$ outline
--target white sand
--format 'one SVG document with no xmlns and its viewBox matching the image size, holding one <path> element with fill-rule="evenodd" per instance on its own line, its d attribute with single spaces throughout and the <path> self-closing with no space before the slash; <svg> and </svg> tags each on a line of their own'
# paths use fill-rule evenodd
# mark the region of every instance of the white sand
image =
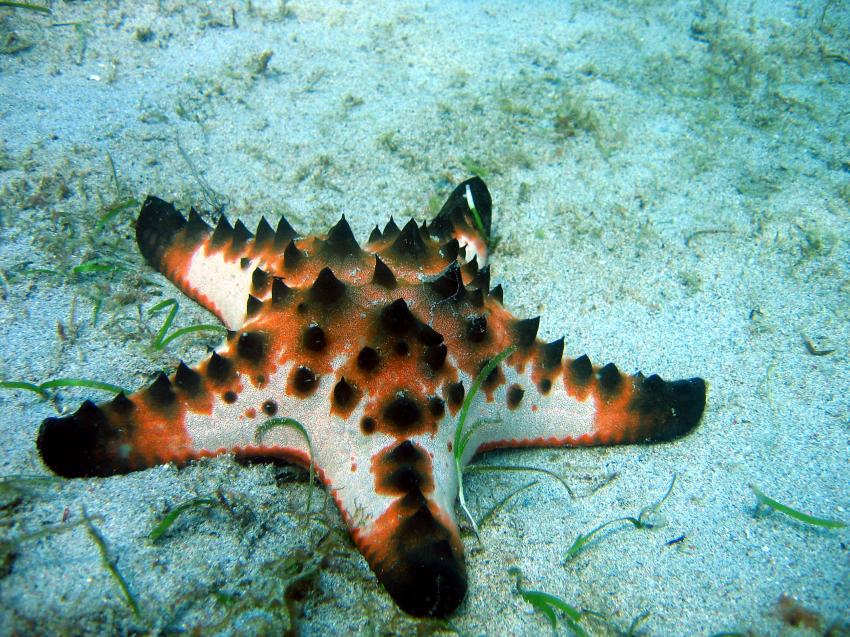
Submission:
<svg viewBox="0 0 850 637">
<path fill-rule="evenodd" d="M 520 567 L 527 585 L 604 615 L 619 632 L 645 611 L 644 635 L 823 634 L 833 624 L 850 621 L 850 529 L 821 530 L 775 513 L 756 519 L 749 483 L 806 512 L 850 521 L 850 375 L 850 249 L 850 10 L 845 3 L 701 2 L 483 2 L 293 2 L 283 18 L 277 2 L 55 2 L 52 16 L 0 8 L 0 40 L 9 49 L 26 40 L 31 48 L 0 56 L 0 269 L 8 281 L 0 308 L 0 378 L 36 380 L 82 375 L 134 388 L 181 357 L 197 361 L 210 339 L 183 340 L 156 354 L 148 345 L 159 318 L 140 330 L 136 309 L 178 294 L 137 255 L 132 232 L 133 210 L 126 210 L 94 244 L 88 240 L 105 204 L 149 193 L 210 208 L 178 149 L 177 139 L 210 186 L 228 199 L 227 215 L 252 224 L 283 211 L 300 229 L 322 232 L 344 211 L 359 239 L 389 216 L 427 218 L 429 199 L 481 168 L 494 196 L 494 281 L 505 284 L 507 305 L 522 317 L 543 312 L 542 336 L 567 335 L 567 354 L 673 378 L 700 375 L 711 384 L 707 412 L 697 432 L 675 444 L 622 448 L 501 452 L 482 459 L 489 463 L 538 465 L 562 474 L 581 497 L 571 500 L 556 481 L 525 474 L 478 474 L 466 478 L 471 507 L 478 517 L 513 489 L 539 478 L 483 527 L 480 547 L 467 535 L 469 594 L 451 623 L 463 635 L 546 635 L 548 622 L 517 595 L 508 568 Z M 220 458 L 183 469 L 161 467 L 123 477 L 27 485 L 19 495 L 0 492 L 0 534 L 12 539 L 90 512 L 142 608 L 141 620 L 133 617 L 84 528 L 20 543 L 0 587 L 0 633 L 114 635 L 191 629 L 240 635 L 277 634 L 288 620 L 278 604 L 282 583 L 261 564 L 315 546 L 325 527 L 299 521 L 308 487 L 283 469 Z M 350 543 L 338 542 L 306 596 L 298 623 L 303 635 L 412 633 L 418 623 L 399 612 Z M 38 424 L 56 408 L 28 393 L 3 391 L 0 395 L 0 474 L 46 474 L 33 445 Z M 679 477 L 654 529 L 613 528 L 570 563 L 562 557 L 579 532 L 639 510 L 662 496 L 674 473 Z M 187 513 L 159 545 L 144 538 L 162 513 L 192 495 L 206 495 L 226 487 L 236 512 Z M 70 268 L 93 257 L 123 259 L 131 270 L 125 275 L 56 276 L 27 272 L 26 267 Z M 784 592 L 820 617 L 818 628 L 790 628 L 776 606 Z M 91 391 L 62 390 L 58 406 L 73 410 Z M 185 302 L 176 323 L 208 322 L 209 316 Z M 229 619 L 212 591 L 242 599 Z M 833 354 L 814 357 L 804 346 L 803 335 Z M 585 619 L 591 635 L 616 634 L 601 623 Z M 94 327 L 91 298 L 107 298 Z M 112 156 L 122 191 L 113 182 L 107 154 Z M 258 59 L 273 52 L 264 72 Z"/>
</svg>

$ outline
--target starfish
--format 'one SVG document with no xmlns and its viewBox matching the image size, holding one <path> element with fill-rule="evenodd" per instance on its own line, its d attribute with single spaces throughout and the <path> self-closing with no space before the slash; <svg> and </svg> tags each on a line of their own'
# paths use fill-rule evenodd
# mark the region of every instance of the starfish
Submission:
<svg viewBox="0 0 850 637">
<path fill-rule="evenodd" d="M 403 610 L 416 616 L 445 616 L 456 610 L 468 590 L 464 554 L 454 510 L 461 469 L 479 452 L 510 447 L 609 445 L 669 441 L 694 429 L 705 408 L 706 384 L 699 378 L 668 382 L 655 375 L 623 375 L 613 363 L 595 367 L 586 355 L 565 359 L 563 337 L 547 344 L 536 338 L 540 318 L 516 319 L 503 305 L 502 286 L 490 287 L 487 241 L 491 224 L 491 196 L 483 181 L 475 177 L 457 186 L 433 221 L 419 225 L 412 219 L 400 229 L 391 218 L 382 231 L 376 227 L 362 249 L 344 216 L 322 237 L 300 236 L 283 217 L 274 231 L 263 217 L 253 236 L 239 220 L 232 226 L 223 216 L 213 230 L 193 208 L 186 219 L 171 204 L 152 196 L 143 203 L 136 225 L 137 243 L 146 260 L 185 293 L 219 318 L 229 331 L 226 341 L 194 369 L 181 361 L 171 376 L 161 372 L 148 387 L 98 405 L 88 400 L 71 416 L 44 419 L 36 442 L 45 465 L 59 475 L 69 477 L 105 476 L 226 453 L 242 457 L 269 457 L 313 467 L 335 501 L 355 543 L 388 593 Z M 477 376 L 505 350 L 512 352 L 487 375 L 468 405 L 471 438 L 457 464 L 453 449 L 459 414 Z M 301 422 L 304 432 L 288 427 L 262 428 L 273 416 Z"/>
</svg>

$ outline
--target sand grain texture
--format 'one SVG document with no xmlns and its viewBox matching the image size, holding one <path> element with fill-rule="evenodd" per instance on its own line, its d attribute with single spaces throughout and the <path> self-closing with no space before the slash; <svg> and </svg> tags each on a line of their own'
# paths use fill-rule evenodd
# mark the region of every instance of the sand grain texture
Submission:
<svg viewBox="0 0 850 637">
<path fill-rule="evenodd" d="M 542 313 L 542 337 L 566 337 L 566 353 L 672 379 L 700 375 L 711 384 L 706 416 L 696 433 L 671 445 L 601 449 L 514 451 L 487 455 L 482 462 L 540 466 L 563 475 L 579 497 L 571 500 L 557 481 L 518 473 L 481 473 L 465 480 L 470 509 L 479 517 L 514 489 L 537 479 L 483 527 L 480 546 L 466 535 L 470 593 L 451 623 L 463 635 L 545 635 L 548 621 L 517 596 L 508 568 L 521 568 L 525 584 L 606 616 L 611 626 L 586 619 L 591 635 L 621 634 L 643 612 L 642 635 L 811 635 L 850 622 L 850 529 L 815 529 L 774 513 L 756 519 L 749 483 L 803 511 L 850 522 L 850 369 L 850 156 L 850 9 L 840 2 L 757 2 L 485 2 L 74 2 L 54 2 L 52 15 L 0 7 L 0 272 L 0 379 L 37 381 L 84 376 L 135 389 L 180 359 L 198 360 L 215 337 L 186 338 L 158 352 L 149 345 L 163 317 L 147 317 L 148 308 L 179 293 L 145 265 L 133 242 L 134 206 L 122 210 L 95 232 L 110 205 L 151 194 L 208 210 L 219 204 L 250 228 L 283 212 L 302 231 L 323 232 L 344 212 L 359 240 L 387 219 L 426 218 L 454 184 L 476 172 L 488 182 L 494 198 L 493 282 L 504 284 L 506 305 L 521 317 Z M 297 604 L 300 635 L 410 634 L 420 623 L 399 612 L 350 543 L 326 531 L 342 524 L 335 510 L 306 523 L 301 518 L 308 487 L 300 473 L 267 465 L 242 466 L 227 457 L 107 479 L 6 483 L 0 494 L 0 536 L 12 540 L 90 513 L 142 609 L 134 618 L 84 527 L 17 542 L 0 564 L 0 634 L 170 634 L 195 628 L 203 634 L 250 635 L 278 633 L 290 625 L 284 602 Z M 51 403 L 26 392 L 0 392 L 0 475 L 46 475 L 33 444 L 39 421 L 98 393 L 68 388 Z M 634 514 L 661 496 L 675 474 L 678 480 L 653 529 L 611 528 L 569 563 L 563 555 L 577 535 L 609 519 Z M 145 536 L 166 511 L 185 499 L 222 490 L 233 507 L 189 512 L 155 545 Z M 812 627 L 791 627 L 782 617 L 778 601 L 784 592 L 815 613 Z M 211 317 L 182 300 L 176 326 L 210 321 Z M 94 259 L 124 268 L 119 272 L 74 273 L 73 268 Z M 286 588 L 301 573 L 303 586 Z"/>
</svg>

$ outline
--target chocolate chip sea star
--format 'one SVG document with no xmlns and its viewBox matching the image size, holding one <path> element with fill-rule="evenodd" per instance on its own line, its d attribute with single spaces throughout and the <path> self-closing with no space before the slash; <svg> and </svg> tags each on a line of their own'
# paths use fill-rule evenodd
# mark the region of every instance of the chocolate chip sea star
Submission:
<svg viewBox="0 0 850 637">
<path fill-rule="evenodd" d="M 275 231 L 263 218 L 253 236 L 239 220 L 232 227 L 223 216 L 213 230 L 193 208 L 186 220 L 170 203 L 148 196 L 135 225 L 138 245 L 146 260 L 185 293 L 218 317 L 229 330 L 227 339 L 209 358 L 194 368 L 181 362 L 173 374 L 160 373 L 151 386 L 98 405 L 88 400 L 71 416 L 44 420 L 36 442 L 44 463 L 58 475 L 69 477 L 106 476 L 221 454 L 276 458 L 308 466 L 311 460 L 307 439 L 296 429 L 276 427 L 256 437 L 266 419 L 276 416 L 299 420 L 308 433 L 317 474 L 336 502 L 352 538 L 387 591 L 402 609 L 414 615 L 446 616 L 456 610 L 467 590 L 464 552 L 454 511 L 459 481 L 452 449 L 460 408 L 474 380 L 493 357 L 513 346 L 515 351 L 488 375 L 470 405 L 467 422 L 485 418 L 492 423 L 475 429 L 460 464 L 464 466 L 477 453 L 505 447 L 606 445 L 668 441 L 694 429 L 705 408 L 706 384 L 699 378 L 669 382 L 657 376 L 625 375 L 614 365 L 593 366 L 587 356 L 564 358 L 564 339 L 544 343 L 536 338 L 540 318 L 519 320 L 503 307 L 502 286 L 491 288 L 486 246 L 491 222 L 491 197 L 483 181 L 475 177 L 459 185 L 433 220 L 419 226 L 413 219 L 400 229 L 392 219 L 361 248 L 344 217 L 323 237 L 302 237 L 282 218 Z"/>
</svg>

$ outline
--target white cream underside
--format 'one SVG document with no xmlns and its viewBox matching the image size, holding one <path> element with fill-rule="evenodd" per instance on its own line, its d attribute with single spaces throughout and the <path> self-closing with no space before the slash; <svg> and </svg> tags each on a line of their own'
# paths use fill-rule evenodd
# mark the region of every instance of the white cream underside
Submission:
<svg viewBox="0 0 850 637">
<path fill-rule="evenodd" d="M 251 290 L 253 273 L 257 266 L 263 267 L 260 261 L 253 261 L 244 268 L 240 266 L 239 260 L 226 260 L 222 250 L 208 255 L 205 245 L 201 245 L 191 257 L 185 278 L 188 285 L 207 297 L 213 304 L 217 313 L 227 328 L 231 330 L 239 329 L 245 320 L 247 300 Z"/>
<path fill-rule="evenodd" d="M 295 363 L 289 361 L 275 372 L 264 389 L 257 389 L 248 382 L 233 405 L 217 400 L 211 417 L 188 413 L 186 427 L 195 451 L 219 452 L 254 445 L 257 428 L 267 419 L 260 406 L 270 398 L 278 404 L 277 416 L 293 418 L 302 424 L 309 433 L 316 463 L 323 471 L 333 493 L 356 526 L 368 532 L 371 524 L 395 500 L 395 496 L 383 496 L 375 493 L 375 477 L 371 470 L 373 456 L 397 442 L 394 437 L 379 433 L 364 436 L 359 427 L 368 399 L 365 395 L 347 420 L 330 414 L 331 396 L 336 374 L 325 374 L 315 392 L 309 398 L 297 399 L 285 395 L 287 379 Z M 463 458 L 464 467 L 481 444 L 496 440 L 525 440 L 577 437 L 592 431 L 594 408 L 592 401 L 579 402 L 568 395 L 561 383 L 556 383 L 548 396 L 539 396 L 532 381 L 511 368 L 502 366 L 508 382 L 495 391 L 494 402 L 486 402 L 485 392 L 479 392 L 470 409 L 466 426 L 472 426 L 479 418 L 496 419 L 496 423 L 484 426 L 474 434 Z M 456 419 L 448 414 L 435 434 L 418 435 L 410 438 L 431 455 L 435 485 L 434 500 L 453 517 L 457 486 L 454 458 L 448 447 L 454 440 Z M 289 427 L 275 427 L 263 436 L 261 446 L 273 451 L 274 446 L 310 453 L 301 432 Z M 506 409 L 506 389 L 513 383 L 519 383 L 526 391 L 519 409 L 513 411 Z M 244 412 L 252 408 L 257 412 L 256 418 L 249 418 Z M 469 387 L 472 380 L 461 373 L 464 386 Z"/>
</svg>

